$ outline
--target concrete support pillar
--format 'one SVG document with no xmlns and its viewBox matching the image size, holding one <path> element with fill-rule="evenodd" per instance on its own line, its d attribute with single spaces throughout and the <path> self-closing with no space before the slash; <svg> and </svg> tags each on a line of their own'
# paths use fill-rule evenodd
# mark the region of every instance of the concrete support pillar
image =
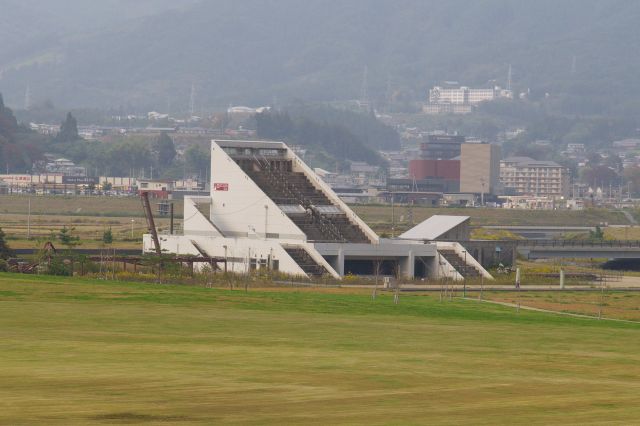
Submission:
<svg viewBox="0 0 640 426">
<path fill-rule="evenodd" d="M 415 272 L 415 257 L 413 251 L 411 250 L 406 257 L 401 258 L 399 262 L 400 271 L 400 275 L 406 278 L 410 279 L 414 278 Z"/>
<path fill-rule="evenodd" d="M 338 274 L 342 277 L 344 276 L 345 272 L 344 264 L 345 262 L 344 252 L 342 248 L 340 248 L 337 255 L 336 264 L 334 268 Z"/>
</svg>

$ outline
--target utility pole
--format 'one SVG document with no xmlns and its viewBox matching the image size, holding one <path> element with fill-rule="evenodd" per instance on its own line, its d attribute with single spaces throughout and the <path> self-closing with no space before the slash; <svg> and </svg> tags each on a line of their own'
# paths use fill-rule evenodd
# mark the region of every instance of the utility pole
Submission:
<svg viewBox="0 0 640 426">
<path fill-rule="evenodd" d="M 31 238 L 30 233 L 30 227 L 31 209 L 31 195 L 29 195 L 28 204 L 28 214 L 27 233 L 27 239 L 29 239 Z"/>
<path fill-rule="evenodd" d="M 394 204 L 394 194 L 395 193 L 391 192 L 391 207 L 392 219 L 391 236 L 393 239 L 394 235 L 395 225 Z"/>
<path fill-rule="evenodd" d="M 463 277 L 463 298 L 466 298 L 466 277 Z M 467 253 L 466 250 L 463 251 L 464 255 L 464 263 L 465 261 L 464 270 L 466 271 L 468 266 L 466 257 Z"/>
<path fill-rule="evenodd" d="M 265 204 L 264 206 L 265 212 L 265 223 L 264 228 L 265 236 L 265 240 L 267 239 L 268 231 L 268 205 Z"/>
<path fill-rule="evenodd" d="M 368 95 L 368 67 L 365 65 L 363 73 L 362 85 L 361 90 L 361 104 L 367 108 L 368 108 L 369 104 Z"/>
</svg>

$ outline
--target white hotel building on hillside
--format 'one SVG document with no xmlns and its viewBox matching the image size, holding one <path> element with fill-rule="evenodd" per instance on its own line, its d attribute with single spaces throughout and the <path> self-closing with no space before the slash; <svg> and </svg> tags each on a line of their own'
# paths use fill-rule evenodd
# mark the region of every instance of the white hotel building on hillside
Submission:
<svg viewBox="0 0 640 426">
<path fill-rule="evenodd" d="M 448 88 L 436 86 L 429 90 L 429 103 L 434 104 L 471 105 L 476 105 L 482 102 L 495 100 L 499 98 L 507 98 L 509 99 L 513 97 L 512 91 L 503 89 L 497 86 L 493 88 L 482 88 L 476 89 L 463 86 L 458 88 Z"/>
</svg>

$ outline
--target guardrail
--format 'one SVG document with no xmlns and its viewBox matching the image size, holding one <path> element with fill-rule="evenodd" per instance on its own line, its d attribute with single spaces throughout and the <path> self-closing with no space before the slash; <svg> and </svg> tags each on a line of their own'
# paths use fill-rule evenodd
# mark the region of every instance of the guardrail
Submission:
<svg viewBox="0 0 640 426">
<path fill-rule="evenodd" d="M 516 244 L 520 247 L 526 246 L 527 247 L 536 247 L 540 246 L 549 247 L 583 247 L 590 248 L 594 247 L 603 248 L 613 248 L 617 247 L 624 248 L 640 248 L 640 240 L 605 240 L 599 241 L 577 240 L 538 240 L 530 239 L 528 240 L 518 240 Z"/>
</svg>

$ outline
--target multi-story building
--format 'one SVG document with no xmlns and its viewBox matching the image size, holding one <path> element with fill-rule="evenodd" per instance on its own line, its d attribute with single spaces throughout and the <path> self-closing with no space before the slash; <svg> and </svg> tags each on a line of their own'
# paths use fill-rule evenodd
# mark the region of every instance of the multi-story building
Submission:
<svg viewBox="0 0 640 426">
<path fill-rule="evenodd" d="M 569 188 L 569 174 L 566 168 L 553 161 L 540 161 L 532 159 L 528 157 L 509 157 L 500 162 L 500 179 L 505 190 L 512 193 L 526 195 L 556 197 L 568 196 Z"/>
<path fill-rule="evenodd" d="M 79 166 L 75 165 L 75 163 L 65 158 L 59 158 L 51 161 L 46 164 L 45 169 L 46 173 L 57 173 L 61 174 L 65 176 L 86 176 L 87 174 L 86 168 Z"/>
<path fill-rule="evenodd" d="M 429 90 L 429 103 L 434 104 L 473 105 L 487 101 L 491 101 L 500 98 L 512 98 L 512 92 L 509 90 L 504 90 L 497 86 L 493 88 L 484 88 L 474 89 L 464 86 L 457 88 L 447 88 L 436 86 Z"/>
<path fill-rule="evenodd" d="M 427 141 L 422 143 L 420 147 L 420 159 L 445 160 L 454 158 L 459 156 L 461 152 L 461 146 L 465 141 L 465 137 L 458 135 L 446 135 L 432 134 L 427 136 Z"/>
<path fill-rule="evenodd" d="M 166 180 L 137 179 L 138 193 L 147 192 L 151 196 L 155 198 L 168 199 L 174 189 L 173 182 Z"/>
<path fill-rule="evenodd" d="M 469 89 L 468 87 L 452 88 L 444 88 L 439 86 L 435 86 L 429 90 L 429 102 L 432 104 L 460 104 L 458 105 L 468 104 L 468 95 Z"/>
<path fill-rule="evenodd" d="M 433 134 L 427 136 L 427 141 L 421 144 L 419 158 L 409 161 L 409 178 L 414 181 L 437 181 L 442 192 L 458 192 L 460 180 L 460 163 L 459 159 L 461 146 L 465 140 L 465 136 L 453 135 L 445 135 Z"/>
<path fill-rule="evenodd" d="M 466 143 L 461 145 L 460 186 L 460 192 L 466 193 L 487 194 L 497 195 L 500 191 L 500 166 L 501 150 L 499 145 L 484 143 Z"/>
<path fill-rule="evenodd" d="M 422 106 L 423 113 L 431 115 L 444 114 L 469 114 L 472 110 L 472 106 L 463 104 L 436 104 L 428 103 Z"/>
</svg>

